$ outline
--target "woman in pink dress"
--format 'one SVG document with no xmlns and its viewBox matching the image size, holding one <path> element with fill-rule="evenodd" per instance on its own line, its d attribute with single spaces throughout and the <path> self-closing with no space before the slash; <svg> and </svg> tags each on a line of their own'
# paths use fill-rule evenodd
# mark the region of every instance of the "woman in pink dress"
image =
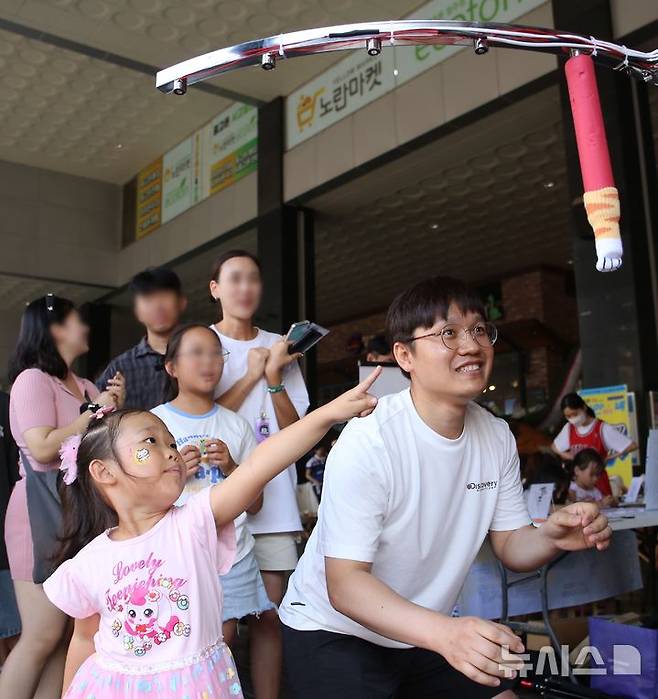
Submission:
<svg viewBox="0 0 658 699">
<path fill-rule="evenodd" d="M 14 440 L 35 471 L 45 471 L 59 467 L 59 448 L 66 438 L 85 431 L 96 405 L 121 405 L 124 396 L 123 377 L 117 375 L 109 383 L 106 391 L 99 393 L 94 384 L 75 375 L 70 367 L 75 360 L 88 351 L 88 330 L 71 301 L 49 294 L 30 303 L 24 311 L 18 340 L 9 373 L 13 383 L 10 395 L 10 424 Z M 10 568 L 21 618 L 22 632 L 20 640 L 10 654 L 0 675 L 0 697 L 19 699 L 60 697 L 67 641 L 67 617 L 49 602 L 41 585 L 33 582 L 33 547 L 27 503 L 25 473 L 21 464 L 21 479 L 13 489 L 6 516 L 5 537 Z"/>
</svg>

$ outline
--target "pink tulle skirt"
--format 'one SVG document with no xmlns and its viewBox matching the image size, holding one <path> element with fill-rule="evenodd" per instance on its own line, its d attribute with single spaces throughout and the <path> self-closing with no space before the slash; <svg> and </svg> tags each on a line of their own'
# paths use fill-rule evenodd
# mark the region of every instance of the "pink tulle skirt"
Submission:
<svg viewBox="0 0 658 699">
<path fill-rule="evenodd" d="M 150 674 L 139 674 L 122 671 L 105 662 L 96 653 L 88 658 L 79 669 L 65 695 L 65 699 L 116 699 L 242 699 L 243 695 L 231 652 L 224 643 L 219 643 L 203 652 L 196 661 L 186 666 L 164 670 Z"/>
</svg>

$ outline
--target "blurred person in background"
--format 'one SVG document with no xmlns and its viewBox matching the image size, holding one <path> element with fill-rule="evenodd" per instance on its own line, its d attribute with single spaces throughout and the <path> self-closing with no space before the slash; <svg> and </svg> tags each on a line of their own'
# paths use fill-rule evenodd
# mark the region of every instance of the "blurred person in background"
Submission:
<svg viewBox="0 0 658 699">
<path fill-rule="evenodd" d="M 259 307 L 263 291 L 260 260 L 246 250 L 231 250 L 221 256 L 214 265 L 209 286 L 210 294 L 217 304 L 220 320 L 211 327 L 219 337 L 223 348 L 231 354 L 215 392 L 218 404 L 246 418 L 259 442 L 303 417 L 309 406 L 308 394 L 298 362 L 300 355 L 289 353 L 289 344 L 280 335 L 255 326 L 254 317 Z M 255 552 L 269 599 L 276 605 L 280 604 L 284 594 L 287 575 L 297 564 L 296 540 L 302 525 L 297 503 L 297 467 L 293 464 L 269 482 L 263 493 L 263 505 L 259 513 L 248 516 L 248 526 L 255 539 Z M 250 643 L 251 671 L 255 694 L 260 699 L 277 699 L 279 690 L 282 658 L 281 628 L 278 617 L 264 614 L 250 628 Z"/>
<path fill-rule="evenodd" d="M 571 462 L 567 463 L 567 470 L 571 479 L 568 496 L 569 502 L 595 502 L 601 507 L 612 507 L 618 504 L 616 499 L 612 495 L 603 496 L 597 486 L 601 474 L 605 468 L 605 461 L 596 450 L 587 448 L 580 451 Z"/>
<path fill-rule="evenodd" d="M 367 353 L 366 359 L 368 362 L 383 363 L 396 363 L 392 353 L 391 348 L 384 334 L 379 334 L 374 336 L 368 341 L 366 349 Z"/>
<path fill-rule="evenodd" d="M 625 456 L 639 448 L 629 437 L 618 430 L 613 426 L 597 418 L 594 412 L 577 393 L 571 393 L 564 396 L 561 402 L 561 409 L 567 422 L 558 434 L 552 444 L 552 450 L 566 462 L 573 460 L 578 453 L 584 449 L 592 449 L 599 453 L 605 464 Z M 596 486 L 603 496 L 611 496 L 612 492 L 606 468 L 603 468 L 597 481 Z"/>
<path fill-rule="evenodd" d="M 18 452 L 10 430 L 9 417 L 9 394 L 0 391 L 0 671 L 8 654 L 15 643 L 20 632 L 20 618 L 10 574 L 4 537 L 4 525 L 8 502 L 12 489 L 19 478 L 18 467 Z"/>
<path fill-rule="evenodd" d="M 320 500 L 321 496 L 324 475 L 325 465 L 328 453 L 327 448 L 323 445 L 318 445 L 314 451 L 313 455 L 307 462 L 305 466 L 305 479 L 312 484 L 315 493 Z"/>
<path fill-rule="evenodd" d="M 534 484 L 547 483 L 553 483 L 555 487 L 552 498 L 552 502 L 558 505 L 565 504 L 571 481 L 570 475 L 555 455 L 549 452 L 536 452 L 532 454 L 520 456 L 521 464 L 521 474 L 524 491 Z"/>
<path fill-rule="evenodd" d="M 111 361 L 96 382 L 98 389 L 104 391 L 119 374 L 125 377 L 126 391 L 125 408 L 149 410 L 161 403 L 164 397 L 166 374 L 163 367 L 163 359 L 170 335 L 179 323 L 187 305 L 187 301 L 182 291 L 181 282 L 175 272 L 163 267 L 147 269 L 139 273 L 132 279 L 130 286 L 134 299 L 134 313 L 137 320 L 145 327 L 146 333 L 139 343 Z"/>
<path fill-rule="evenodd" d="M 71 301 L 49 294 L 31 302 L 24 311 L 15 352 L 11 360 L 9 376 L 12 383 L 9 408 L 11 432 L 21 456 L 20 476 L 10 496 L 5 523 L 5 541 L 22 628 L 20 639 L 9 655 L 0 674 L 0 697 L 10 699 L 52 699 L 60 697 L 68 639 L 68 618 L 47 600 L 42 585 L 34 582 L 35 563 L 31 519 L 35 514 L 28 506 L 25 458 L 33 472 L 57 470 L 60 465 L 59 450 L 64 440 L 85 430 L 91 418 L 100 406 L 122 407 L 124 397 L 123 378 L 118 376 L 109 381 L 108 389 L 100 393 L 93 383 L 76 375 L 71 368 L 74 361 L 88 351 L 89 330 Z"/>
</svg>

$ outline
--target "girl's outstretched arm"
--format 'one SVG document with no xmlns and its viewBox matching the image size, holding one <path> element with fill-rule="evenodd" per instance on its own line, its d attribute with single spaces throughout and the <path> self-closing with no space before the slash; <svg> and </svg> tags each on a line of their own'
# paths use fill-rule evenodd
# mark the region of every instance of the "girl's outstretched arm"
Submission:
<svg viewBox="0 0 658 699">
<path fill-rule="evenodd" d="M 361 384 L 264 441 L 252 453 L 226 480 L 212 488 L 211 503 L 217 526 L 221 526 L 230 522 L 252 504 L 268 482 L 316 445 L 334 424 L 346 421 L 353 417 L 363 417 L 371 413 L 378 400 L 367 392 L 382 371 L 379 366 Z"/>
</svg>

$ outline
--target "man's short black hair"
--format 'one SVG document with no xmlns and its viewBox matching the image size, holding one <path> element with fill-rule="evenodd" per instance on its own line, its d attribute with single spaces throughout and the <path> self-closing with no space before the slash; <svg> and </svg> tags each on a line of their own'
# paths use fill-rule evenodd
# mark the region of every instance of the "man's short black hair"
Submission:
<svg viewBox="0 0 658 699">
<path fill-rule="evenodd" d="M 368 341 L 366 349 L 368 353 L 372 353 L 380 355 L 389 355 L 391 348 L 385 336 L 386 335 L 379 334 L 374 336 Z"/>
<path fill-rule="evenodd" d="M 144 270 L 135 275 L 131 281 L 130 285 L 130 289 L 134 295 L 147 295 L 159 291 L 172 291 L 179 295 L 182 295 L 182 288 L 180 280 L 177 274 L 173 271 L 164 267 L 152 267 Z"/>
<path fill-rule="evenodd" d="M 450 277 L 436 276 L 422 281 L 399 294 L 390 305 L 386 320 L 387 334 L 391 347 L 397 342 L 407 342 L 418 328 L 425 329 L 432 327 L 438 319 L 446 319 L 450 305 L 454 304 L 464 312 L 479 313 L 484 320 L 487 314 L 478 293 L 462 281 Z M 402 373 L 409 378 L 408 372 Z"/>
</svg>

